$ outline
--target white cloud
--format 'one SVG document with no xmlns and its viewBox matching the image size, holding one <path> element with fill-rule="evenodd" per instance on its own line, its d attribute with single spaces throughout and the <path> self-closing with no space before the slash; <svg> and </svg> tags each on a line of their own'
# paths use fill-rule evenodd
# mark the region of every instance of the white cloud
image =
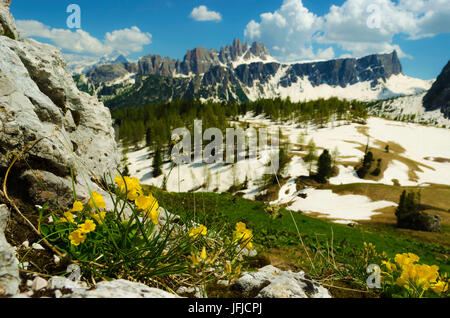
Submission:
<svg viewBox="0 0 450 318">
<path fill-rule="evenodd" d="M 193 9 L 189 17 L 197 21 L 214 21 L 219 22 L 223 19 L 220 13 L 213 11 L 209 11 L 207 7 L 203 5 L 200 6 Z"/>
<path fill-rule="evenodd" d="M 127 55 L 133 52 L 141 52 L 144 46 L 150 44 L 152 36 L 151 34 L 142 32 L 138 27 L 134 26 L 133 27 L 106 33 L 105 38 L 102 42 L 87 32 L 79 29 L 74 31 L 66 29 L 58 29 L 47 26 L 38 21 L 32 20 L 18 20 L 16 24 L 22 35 L 30 37 L 38 37 L 48 39 L 56 46 L 69 56 L 73 53 L 80 55 L 102 56 L 117 52 Z"/>
<path fill-rule="evenodd" d="M 110 33 L 106 33 L 105 40 L 105 46 L 110 47 L 116 50 L 120 51 L 124 51 L 127 49 L 132 52 L 138 52 L 142 51 L 142 47 L 151 43 L 152 35 L 149 33 L 143 33 L 138 27 L 134 26 L 130 29 L 126 28 L 122 30 L 117 30 Z"/>
<path fill-rule="evenodd" d="M 260 23 L 253 20 L 249 22 L 244 32 L 245 38 L 252 41 L 257 40 L 263 41 L 269 48 L 272 48 L 277 56 L 288 61 L 300 59 L 315 59 L 317 52 L 314 52 L 312 41 L 315 33 L 320 29 L 323 22 L 322 19 L 304 7 L 302 1 L 298 0 L 285 0 L 282 5 L 281 8 L 272 13 L 264 13 L 260 15 Z M 330 53 L 331 49 L 326 52 Z"/>
<path fill-rule="evenodd" d="M 259 21 L 251 20 L 244 31 L 245 38 L 250 41 L 258 40 L 263 42 L 273 50 L 275 56 L 279 59 L 289 61 L 297 59 L 321 59 L 321 57 L 333 57 L 334 53 L 333 46 L 337 46 L 344 50 L 346 54 L 350 53 L 354 56 L 360 56 L 374 53 L 389 52 L 396 49 L 401 57 L 409 57 L 394 41 L 395 36 L 401 34 L 405 35 L 411 40 L 434 36 L 438 34 L 450 32 L 450 0 L 399 0 L 395 2 L 391 0 L 347 0 L 340 6 L 332 5 L 328 13 L 322 16 L 318 16 L 311 12 L 303 5 L 302 0 L 284 0 L 282 5 L 277 11 L 261 14 Z M 317 49 L 318 44 L 324 49 Z"/>
</svg>

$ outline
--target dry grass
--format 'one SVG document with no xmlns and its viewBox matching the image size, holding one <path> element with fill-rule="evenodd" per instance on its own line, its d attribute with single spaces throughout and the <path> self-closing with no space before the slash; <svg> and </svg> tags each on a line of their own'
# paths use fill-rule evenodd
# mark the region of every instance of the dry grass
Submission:
<svg viewBox="0 0 450 318">
<path fill-rule="evenodd" d="M 368 126 L 357 126 L 356 129 L 359 133 L 365 136 L 370 137 L 369 132 L 368 134 L 369 128 Z"/>
<path fill-rule="evenodd" d="M 450 158 L 434 157 L 436 158 L 434 158 L 427 157 L 423 159 L 427 160 L 432 161 L 440 163 L 450 163 Z"/>
<path fill-rule="evenodd" d="M 374 143 L 375 147 L 371 147 L 369 150 L 373 153 L 374 159 L 371 170 L 366 176 L 365 179 L 369 180 L 378 181 L 382 180 L 384 176 L 384 173 L 388 167 L 390 162 L 396 160 L 404 164 L 409 167 L 408 176 L 410 181 L 417 182 L 418 178 L 417 172 L 423 172 L 422 168 L 434 170 L 434 168 L 419 162 L 410 159 L 401 155 L 405 150 L 402 146 L 394 142 L 390 142 L 386 143 L 379 140 L 375 140 Z M 377 163 L 377 159 L 382 159 L 380 168 L 381 172 L 378 176 L 374 176 L 370 174 L 376 167 Z M 366 149 L 366 145 L 362 144 L 358 142 L 346 140 L 346 142 L 358 145 L 357 149 L 364 153 Z M 349 162 L 342 161 L 338 163 L 348 166 L 357 166 L 361 163 Z M 389 152 L 385 152 L 385 146 L 389 144 Z"/>
</svg>

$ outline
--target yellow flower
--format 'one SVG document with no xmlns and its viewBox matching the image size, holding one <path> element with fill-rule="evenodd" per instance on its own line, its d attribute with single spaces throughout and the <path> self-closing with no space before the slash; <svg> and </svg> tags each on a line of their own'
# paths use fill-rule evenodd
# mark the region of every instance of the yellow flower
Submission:
<svg viewBox="0 0 450 318">
<path fill-rule="evenodd" d="M 230 262 L 226 262 L 225 265 L 225 273 L 227 274 L 231 274 L 232 270 L 231 264 Z"/>
<path fill-rule="evenodd" d="M 130 200 L 136 200 L 142 193 L 142 189 L 140 185 L 140 180 L 136 178 L 131 178 L 127 176 L 126 176 L 122 178 L 118 175 L 117 174 L 114 180 L 123 194 L 126 190 L 127 192 L 127 199 Z"/>
<path fill-rule="evenodd" d="M 386 269 L 390 272 L 397 271 L 397 266 L 393 263 L 392 263 L 389 261 L 382 261 L 382 264 L 386 266 Z"/>
<path fill-rule="evenodd" d="M 77 246 L 84 242 L 86 238 L 86 236 L 81 230 L 77 230 L 69 234 L 69 240 L 70 240 L 72 245 Z"/>
<path fill-rule="evenodd" d="M 91 220 L 86 220 L 85 223 L 78 225 L 79 230 L 83 233 L 86 234 L 91 232 L 95 230 L 96 226 L 96 224 Z"/>
<path fill-rule="evenodd" d="M 68 212 L 64 212 L 64 217 L 59 220 L 60 222 L 65 223 L 72 223 L 76 222 L 74 220 L 74 216 L 69 210 Z"/>
<path fill-rule="evenodd" d="M 397 279 L 396 284 L 400 286 L 404 286 L 408 285 L 408 280 L 407 280 L 402 276 L 401 276 Z"/>
<path fill-rule="evenodd" d="M 103 196 L 98 193 L 95 191 L 92 192 L 92 197 L 88 203 L 91 208 L 97 207 L 97 208 L 101 209 L 105 209 L 106 207 Z"/>
<path fill-rule="evenodd" d="M 430 266 L 425 264 L 407 264 L 402 266 L 402 272 L 401 276 L 397 280 L 397 284 L 401 286 L 405 286 L 411 284 L 424 290 L 430 289 L 431 284 L 435 284 L 439 276 L 438 269 L 439 271 L 439 267 L 435 265 Z M 415 259 L 415 257 L 412 258 Z"/>
<path fill-rule="evenodd" d="M 412 253 L 407 253 L 402 254 L 397 254 L 395 257 L 395 262 L 402 267 L 406 265 L 412 264 L 418 261 L 419 261 L 420 258 L 416 255 Z"/>
<path fill-rule="evenodd" d="M 159 208 L 157 207 L 149 211 L 146 216 L 150 218 L 155 225 L 157 225 L 159 222 Z"/>
<path fill-rule="evenodd" d="M 104 211 L 102 211 L 99 213 L 91 215 L 93 219 L 94 218 L 97 222 L 97 223 L 101 225 L 102 223 L 103 225 L 103 221 L 102 221 L 105 217 L 106 216 L 106 212 Z"/>
<path fill-rule="evenodd" d="M 73 207 L 71 211 L 74 212 L 79 212 L 83 211 L 83 204 L 81 202 L 77 201 L 75 201 L 73 205 Z"/>
<path fill-rule="evenodd" d="M 440 281 L 439 282 L 431 286 L 431 288 L 436 294 L 440 294 L 444 292 L 448 291 L 448 282 Z"/>
<path fill-rule="evenodd" d="M 147 211 L 151 209 L 155 206 L 158 208 L 159 206 L 157 201 L 152 195 L 148 196 L 141 195 L 135 199 L 135 203 L 137 207 L 141 210 Z"/>
<path fill-rule="evenodd" d="M 251 230 L 246 228 L 245 224 L 241 222 L 240 222 L 236 224 L 236 230 L 233 234 L 234 238 L 235 241 L 239 241 L 241 244 L 241 248 L 245 248 L 246 247 L 249 249 L 253 249 L 253 243 L 251 242 L 253 238 L 253 235 Z"/>
<path fill-rule="evenodd" d="M 158 202 L 152 195 L 148 196 L 141 195 L 135 199 L 135 203 L 137 207 L 145 212 L 145 216 L 150 218 L 155 225 L 158 224 L 159 220 L 159 206 Z"/>
<path fill-rule="evenodd" d="M 191 237 L 197 238 L 200 235 L 206 236 L 207 232 L 207 227 L 203 225 L 201 225 L 196 228 L 191 230 L 189 234 L 190 238 Z"/>
<path fill-rule="evenodd" d="M 244 232 L 248 229 L 246 229 L 246 224 L 242 222 L 238 222 L 236 225 L 236 231 L 240 232 Z"/>
<path fill-rule="evenodd" d="M 200 257 L 203 261 L 204 260 L 207 258 L 206 248 L 204 245 L 201 253 L 200 256 Z"/>
<path fill-rule="evenodd" d="M 117 174 L 116 175 L 116 176 L 114 180 L 120 189 L 124 188 L 125 186 L 124 178 L 123 178 Z"/>
<path fill-rule="evenodd" d="M 199 260 L 197 254 L 191 253 L 191 255 L 189 257 L 192 263 L 192 266 L 197 266 L 199 264 Z"/>
</svg>

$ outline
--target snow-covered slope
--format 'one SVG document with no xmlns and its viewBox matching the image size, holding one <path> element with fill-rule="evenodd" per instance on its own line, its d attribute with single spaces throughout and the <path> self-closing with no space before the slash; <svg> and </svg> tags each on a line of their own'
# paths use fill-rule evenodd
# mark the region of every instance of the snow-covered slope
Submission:
<svg viewBox="0 0 450 318">
<path fill-rule="evenodd" d="M 297 191 L 296 180 L 299 176 L 308 176 L 308 165 L 301 159 L 305 152 L 295 151 L 298 138 L 302 132 L 307 132 L 306 143 L 312 138 L 319 149 L 338 149 L 342 163 L 338 164 L 339 174 L 329 180 L 331 184 L 372 183 L 377 182 L 358 178 L 353 167 L 349 163 L 359 162 L 364 155 L 361 149 L 369 140 L 366 134 L 370 135 L 370 146 L 379 148 L 387 142 L 396 143 L 405 149 L 401 156 L 417 163 L 419 169 L 414 171 L 418 178 L 411 180 L 410 167 L 398 160 L 392 160 L 379 183 L 392 185 L 395 178 L 403 186 L 438 184 L 450 185 L 450 130 L 411 123 L 404 123 L 372 117 L 368 119 L 367 126 L 356 124 L 332 123 L 327 128 L 319 129 L 309 126 L 306 130 L 289 123 L 275 123 L 260 116 L 256 117 L 246 116 L 239 120 L 249 123 L 251 127 L 269 126 L 275 129 L 280 128 L 291 144 L 294 151 L 290 162 L 282 174 L 287 180 L 279 192 L 279 198 L 271 203 L 286 204 L 292 211 L 320 212 L 326 217 L 341 223 L 370 219 L 380 209 L 390 206 L 396 206 L 395 202 L 379 201 L 373 202 L 365 196 L 346 195 L 341 196 L 325 190 L 308 189 Z M 262 175 L 269 172 L 267 165 L 273 149 L 268 148 L 261 150 L 259 159 L 245 160 L 232 165 L 216 164 L 208 165 L 198 162 L 174 168 L 171 173 L 171 163 L 163 164 L 163 175 L 157 178 L 152 177 L 152 155 L 147 148 L 127 153 L 127 158 L 130 174 L 141 179 L 142 183 L 162 187 L 165 176 L 168 191 L 210 191 L 223 192 L 228 190 L 232 185 L 241 184 L 247 181 L 247 187 L 241 191 L 246 198 L 253 199 L 258 195 L 262 194 L 260 190 Z M 306 199 L 299 197 L 306 194 Z"/>
<path fill-rule="evenodd" d="M 376 86 L 372 86 L 370 81 L 359 82 L 355 84 L 344 87 L 338 86 L 332 86 L 325 84 L 314 86 L 308 78 L 298 78 L 296 82 L 287 87 L 280 86 L 280 81 L 285 75 L 290 66 L 284 65 L 278 71 L 267 83 L 261 84 L 257 82 L 251 87 L 246 88 L 245 91 L 250 100 L 255 100 L 263 98 L 274 98 L 279 97 L 283 99 L 290 98 L 293 102 L 313 100 L 320 98 L 324 98 L 337 97 L 341 99 L 368 101 L 373 101 L 395 97 L 399 96 L 403 96 L 425 92 L 431 87 L 432 81 L 423 80 L 411 77 L 401 74 L 391 76 L 386 81 L 380 80 Z"/>
<path fill-rule="evenodd" d="M 370 114 L 386 118 L 407 121 L 428 124 L 443 127 L 450 127 L 450 119 L 445 118 L 441 111 L 439 109 L 432 111 L 427 111 L 423 105 L 423 99 L 426 93 L 422 93 L 414 95 L 407 96 L 386 100 L 380 101 L 368 109 Z"/>
</svg>

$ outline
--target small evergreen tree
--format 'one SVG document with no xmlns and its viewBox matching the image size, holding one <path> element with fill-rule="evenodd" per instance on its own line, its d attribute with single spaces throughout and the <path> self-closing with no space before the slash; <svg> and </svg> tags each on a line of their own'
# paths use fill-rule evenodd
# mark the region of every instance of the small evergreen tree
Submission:
<svg viewBox="0 0 450 318">
<path fill-rule="evenodd" d="M 337 162 L 339 158 L 340 154 L 337 145 L 332 152 L 331 155 L 332 161 L 332 165 L 335 166 L 337 165 Z"/>
<path fill-rule="evenodd" d="M 379 176 L 381 172 L 381 164 L 382 160 L 380 157 L 377 161 L 377 166 L 373 172 L 371 174 L 374 176 Z"/>
<path fill-rule="evenodd" d="M 332 158 L 327 149 L 325 149 L 319 157 L 318 160 L 318 168 L 317 177 L 319 182 L 326 182 L 327 179 L 331 177 L 332 173 Z"/>
<path fill-rule="evenodd" d="M 373 161 L 374 161 L 373 157 L 373 153 L 371 151 L 367 151 L 363 159 L 362 166 L 357 170 L 357 174 L 361 179 L 364 178 L 370 169 Z"/>
<path fill-rule="evenodd" d="M 316 145 L 313 139 L 311 139 L 307 145 L 307 154 L 304 158 L 304 161 L 309 164 L 309 173 L 311 174 L 312 167 L 313 163 L 317 158 L 317 154 Z"/>
<path fill-rule="evenodd" d="M 155 177 L 155 178 L 161 175 L 162 173 L 161 167 L 162 165 L 162 159 L 161 150 L 159 146 L 157 146 L 157 147 L 154 154 L 153 163 L 152 168 L 153 166 L 153 177 Z"/>
<path fill-rule="evenodd" d="M 152 147 L 152 143 L 151 130 L 150 128 L 147 128 L 146 133 L 146 146 L 150 148 Z"/>
<path fill-rule="evenodd" d="M 419 195 L 413 192 L 408 193 L 405 191 L 403 191 L 400 198 L 398 207 L 397 208 L 395 214 L 397 218 L 397 226 L 401 228 L 420 229 L 419 227 L 420 220 L 422 216 L 419 210 Z"/>
<path fill-rule="evenodd" d="M 302 132 L 298 137 L 297 144 L 298 142 L 300 150 L 302 150 L 306 139 L 306 135 L 305 132 Z"/>
</svg>

